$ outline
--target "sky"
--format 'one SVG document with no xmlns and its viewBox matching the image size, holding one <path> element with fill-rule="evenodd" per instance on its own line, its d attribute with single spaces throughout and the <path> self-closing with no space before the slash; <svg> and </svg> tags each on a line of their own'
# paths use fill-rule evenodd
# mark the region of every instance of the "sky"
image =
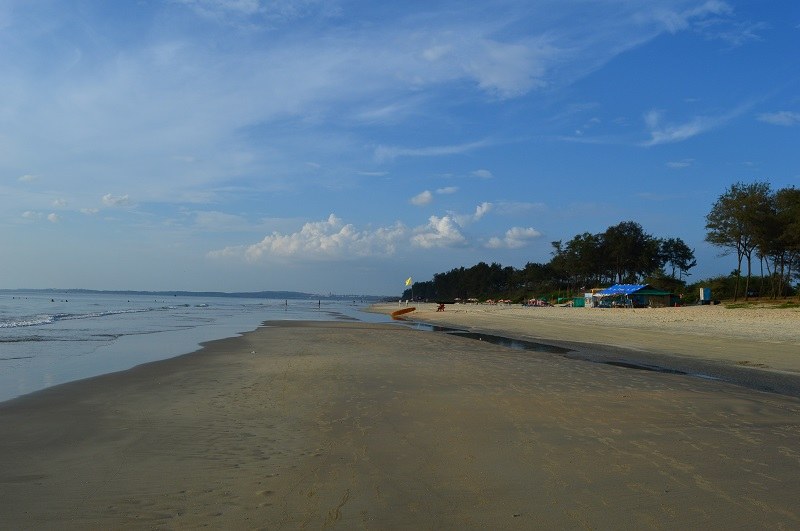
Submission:
<svg viewBox="0 0 800 531">
<path fill-rule="evenodd" d="M 551 260 L 552 242 L 633 220 L 656 238 L 679 237 L 695 250 L 698 263 L 689 281 L 731 272 L 736 262 L 705 243 L 705 217 L 716 199 L 734 182 L 767 181 L 776 189 L 800 184 L 800 3 L 796 0 L 543 0 L 450 1 L 270 0 L 0 0 L 0 288 L 55 288 L 247 291 L 272 290 L 399 296 L 406 280 L 427 281 L 436 273 L 485 261 L 516 267 Z"/>
</svg>

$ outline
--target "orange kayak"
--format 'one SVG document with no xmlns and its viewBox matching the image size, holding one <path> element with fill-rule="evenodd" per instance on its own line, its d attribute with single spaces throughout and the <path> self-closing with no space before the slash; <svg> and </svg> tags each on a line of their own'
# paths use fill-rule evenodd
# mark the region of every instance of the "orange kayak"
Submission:
<svg viewBox="0 0 800 531">
<path fill-rule="evenodd" d="M 391 313 L 391 317 L 393 318 L 397 318 L 402 315 L 410 312 L 415 311 L 416 307 L 407 307 L 409 308 L 405 308 L 398 310 L 397 310 Z"/>
</svg>

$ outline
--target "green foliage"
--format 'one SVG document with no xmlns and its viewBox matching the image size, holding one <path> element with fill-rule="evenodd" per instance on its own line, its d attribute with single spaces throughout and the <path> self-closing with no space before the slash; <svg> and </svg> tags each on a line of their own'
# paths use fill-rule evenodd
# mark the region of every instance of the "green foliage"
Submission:
<svg viewBox="0 0 800 531">
<path fill-rule="evenodd" d="M 744 290 L 745 301 L 751 295 L 751 285 L 756 286 L 752 273 L 753 258 L 757 258 L 761 264 L 767 268 L 767 278 L 762 278 L 756 289 L 759 293 L 768 292 L 773 297 L 778 297 L 787 292 L 792 281 L 797 278 L 800 270 L 800 191 L 792 187 L 773 192 L 769 184 L 764 182 L 756 182 L 751 184 L 735 183 L 719 197 L 706 217 L 707 241 L 722 249 L 722 255 L 736 253 L 737 258 L 736 281 L 733 294 L 734 301 L 740 293 L 738 279 L 741 275 L 742 262 L 746 262 L 747 274 Z"/>
<path fill-rule="evenodd" d="M 533 297 L 553 299 L 581 295 L 589 288 L 621 282 L 634 282 L 652 277 L 657 286 L 683 287 L 682 280 L 673 278 L 676 270 L 685 275 L 695 264 L 693 253 L 679 238 L 660 240 L 646 233 L 638 223 L 627 221 L 614 226 L 599 234 L 582 233 L 565 242 L 552 242 L 554 250 L 552 260 L 546 264 L 529 262 L 521 269 L 482 262 L 468 268 L 462 267 L 435 274 L 432 281 L 417 282 L 403 293 L 402 299 L 415 299 L 433 301 L 504 299 L 520 302 Z M 673 274 L 668 279 L 661 270 L 665 263 L 671 264 Z"/>
<path fill-rule="evenodd" d="M 434 300 L 445 301 L 475 299 L 508 299 L 518 302 L 534 297 L 551 299 L 580 295 L 588 289 L 618 283 L 646 282 L 657 288 L 682 295 L 685 305 L 699 301 L 699 288 L 711 288 L 713 299 L 737 299 L 741 291 L 739 282 L 743 260 L 747 265 L 747 279 L 743 292 L 746 299 L 751 296 L 785 297 L 799 292 L 791 283 L 800 279 L 800 191 L 792 187 L 772 192 L 769 184 L 757 182 L 751 184 L 735 183 L 719 197 L 706 217 L 706 240 L 721 249 L 723 255 L 737 253 L 737 268 L 730 275 L 717 277 L 687 285 L 684 279 L 696 265 L 694 252 L 679 238 L 656 239 L 634 221 L 622 222 L 599 234 L 582 233 L 565 242 L 561 240 L 552 242 L 552 258 L 549 263 L 528 263 L 521 269 L 482 262 L 468 268 L 462 267 L 434 275 L 431 281 L 417 282 L 403 293 L 403 299 Z M 766 275 L 752 276 L 752 260 L 755 256 L 767 268 Z"/>
</svg>

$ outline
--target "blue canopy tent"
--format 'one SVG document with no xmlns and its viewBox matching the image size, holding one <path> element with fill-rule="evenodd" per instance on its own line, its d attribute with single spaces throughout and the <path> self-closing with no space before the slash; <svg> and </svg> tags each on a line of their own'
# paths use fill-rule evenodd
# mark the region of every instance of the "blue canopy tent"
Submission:
<svg viewBox="0 0 800 531">
<path fill-rule="evenodd" d="M 602 299 L 598 306 L 619 307 L 657 307 L 672 306 L 676 298 L 675 295 L 667 291 L 659 290 L 647 284 L 617 284 L 596 293 Z"/>
</svg>

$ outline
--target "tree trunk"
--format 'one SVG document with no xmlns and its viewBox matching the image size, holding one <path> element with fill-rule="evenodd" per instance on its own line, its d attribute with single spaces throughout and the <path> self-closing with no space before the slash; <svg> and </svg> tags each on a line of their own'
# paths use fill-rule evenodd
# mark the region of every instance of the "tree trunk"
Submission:
<svg viewBox="0 0 800 531">
<path fill-rule="evenodd" d="M 736 302 L 738 298 L 738 294 L 741 274 L 741 264 L 743 257 L 740 251 L 737 255 L 737 259 L 736 280 L 735 284 L 733 302 Z"/>
<path fill-rule="evenodd" d="M 751 253 L 746 253 L 747 263 L 747 275 L 745 287 L 745 301 L 747 301 L 749 297 L 749 288 L 751 277 Z"/>
</svg>

